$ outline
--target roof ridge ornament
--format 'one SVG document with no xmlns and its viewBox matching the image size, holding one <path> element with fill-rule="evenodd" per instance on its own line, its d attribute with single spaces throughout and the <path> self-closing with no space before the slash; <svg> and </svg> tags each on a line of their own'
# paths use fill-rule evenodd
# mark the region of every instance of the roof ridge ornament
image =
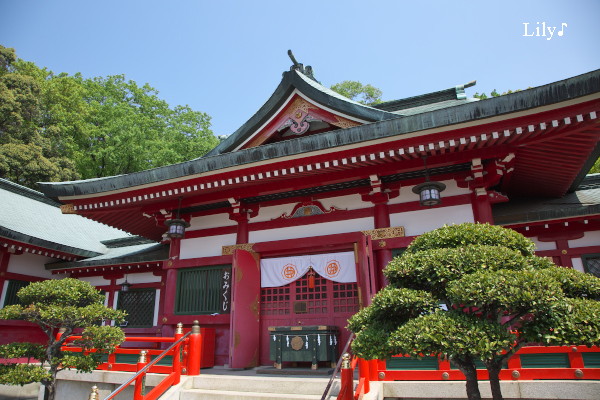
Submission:
<svg viewBox="0 0 600 400">
<path fill-rule="evenodd" d="M 306 67 L 301 63 L 298 62 L 293 54 L 292 49 L 288 50 L 288 55 L 293 63 L 294 64 L 290 67 L 290 71 L 291 71 L 295 70 L 301 72 L 303 74 L 316 82 L 318 82 L 314 77 L 313 72 L 313 68 L 310 66 L 306 66 Z"/>
</svg>

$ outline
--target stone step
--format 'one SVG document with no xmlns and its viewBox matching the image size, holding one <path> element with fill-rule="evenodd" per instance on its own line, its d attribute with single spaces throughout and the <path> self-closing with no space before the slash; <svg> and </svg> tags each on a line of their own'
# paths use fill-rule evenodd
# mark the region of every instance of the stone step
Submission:
<svg viewBox="0 0 600 400">
<path fill-rule="evenodd" d="M 262 375 L 254 376 L 229 376 L 204 374 L 194 378 L 190 388 L 201 390 L 246 392 L 266 394 L 290 394 L 316 396 L 320 398 L 328 383 L 330 378 L 284 377 L 274 377 Z M 333 383 L 330 393 L 338 395 L 339 390 L 339 379 Z"/>
<path fill-rule="evenodd" d="M 180 400 L 212 400 L 216 399 L 223 400 L 271 400 L 275 399 L 282 400 L 320 400 L 322 394 L 317 395 L 280 393 L 268 393 L 244 391 L 209 390 L 205 389 L 188 389 L 180 391 Z M 330 399 L 335 399 L 335 396 L 330 396 Z"/>
</svg>

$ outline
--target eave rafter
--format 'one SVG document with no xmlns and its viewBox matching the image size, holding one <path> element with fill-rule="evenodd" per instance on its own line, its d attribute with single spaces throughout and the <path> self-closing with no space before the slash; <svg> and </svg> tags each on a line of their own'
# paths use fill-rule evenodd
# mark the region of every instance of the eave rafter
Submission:
<svg viewBox="0 0 600 400">
<path fill-rule="evenodd" d="M 105 274 L 122 273 L 126 274 L 131 273 L 136 273 L 160 271 L 162 267 L 163 261 L 152 261 L 148 262 L 129 263 L 110 265 L 104 265 L 73 267 L 62 268 L 58 267 L 50 271 L 54 275 L 66 275 L 72 277 L 77 277 L 96 276 L 99 274 Z"/>
<path fill-rule="evenodd" d="M 67 261 L 73 261 L 78 260 L 83 258 L 83 257 L 63 252 L 42 247 L 15 241 L 5 238 L 0 238 L 0 247 L 4 248 L 10 253 L 17 254 L 28 253 L 57 259 L 61 259 Z"/>
<path fill-rule="evenodd" d="M 503 226 L 514 230 L 528 237 L 536 237 L 542 241 L 549 241 L 556 240 L 562 236 L 572 238 L 583 237 L 584 232 L 589 231 L 600 230 L 600 215 L 588 215 L 582 216 L 563 218 L 551 220 L 545 220 L 508 224 L 504 224 Z"/>
</svg>

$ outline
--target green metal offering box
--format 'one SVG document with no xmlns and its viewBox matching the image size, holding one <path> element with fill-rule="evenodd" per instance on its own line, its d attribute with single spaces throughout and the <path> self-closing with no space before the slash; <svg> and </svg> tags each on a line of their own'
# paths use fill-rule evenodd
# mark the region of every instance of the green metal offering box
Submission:
<svg viewBox="0 0 600 400">
<path fill-rule="evenodd" d="M 270 358 L 274 363 L 275 368 L 281 369 L 283 362 L 311 362 L 311 369 L 317 369 L 319 361 L 326 361 L 331 363 L 332 367 L 335 367 L 337 360 L 338 328 L 335 326 L 280 326 L 268 328 L 270 336 Z"/>
</svg>

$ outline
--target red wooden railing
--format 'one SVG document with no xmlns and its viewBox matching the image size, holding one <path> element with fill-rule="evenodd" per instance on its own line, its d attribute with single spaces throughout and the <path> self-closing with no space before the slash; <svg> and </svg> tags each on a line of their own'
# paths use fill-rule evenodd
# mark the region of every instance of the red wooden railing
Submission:
<svg viewBox="0 0 600 400">
<path fill-rule="evenodd" d="M 586 362 L 584 354 L 600 353 L 600 347 L 572 346 L 528 346 L 520 349 L 508 359 L 507 367 L 500 372 L 499 380 L 550 380 L 554 379 L 593 380 L 600 380 L 600 359 L 590 360 Z M 408 370 L 400 370 L 388 369 L 386 360 L 375 360 L 367 361 L 355 358 L 346 368 L 342 367 L 342 377 L 340 394 L 338 400 L 358 399 L 360 395 L 368 393 L 370 389 L 370 382 L 377 381 L 438 380 L 465 380 L 465 376 L 457 369 L 451 367 L 450 361 L 441 358 L 437 358 L 437 369 L 425 370 L 412 369 Z M 521 357 L 531 355 L 542 355 L 543 354 L 566 354 L 568 362 L 568 367 L 541 366 L 537 367 L 523 367 Z M 355 391 L 353 391 L 353 371 L 357 364 L 359 368 L 359 381 Z M 477 378 L 481 380 L 489 380 L 487 369 L 477 369 Z M 349 389 L 353 396 L 348 395 Z"/>
<path fill-rule="evenodd" d="M 183 333 L 182 324 L 178 324 L 175 336 L 171 337 L 127 337 L 124 342 L 148 343 L 149 349 L 145 350 L 119 347 L 112 353 L 108 355 L 108 360 L 97 367 L 98 370 L 138 372 L 130 380 L 121 385 L 104 400 L 111 400 L 135 380 L 133 400 L 156 400 L 172 386 L 178 384 L 183 373 L 191 376 L 200 374 L 200 364 L 202 349 L 202 339 L 198 322 L 194 321 L 191 331 L 184 335 Z M 160 373 L 165 375 L 159 383 L 151 390 L 144 394 L 146 373 Z M 69 344 L 82 336 L 72 336 L 61 350 L 66 351 L 82 352 L 82 348 Z M 118 354 L 139 356 L 137 363 L 116 362 Z M 173 361 L 168 365 L 158 365 L 157 363 L 166 356 L 171 356 Z M 149 347 L 158 347 L 162 343 L 172 343 L 166 350 L 154 349 Z M 89 398 L 99 399 L 95 385 Z"/>
</svg>

